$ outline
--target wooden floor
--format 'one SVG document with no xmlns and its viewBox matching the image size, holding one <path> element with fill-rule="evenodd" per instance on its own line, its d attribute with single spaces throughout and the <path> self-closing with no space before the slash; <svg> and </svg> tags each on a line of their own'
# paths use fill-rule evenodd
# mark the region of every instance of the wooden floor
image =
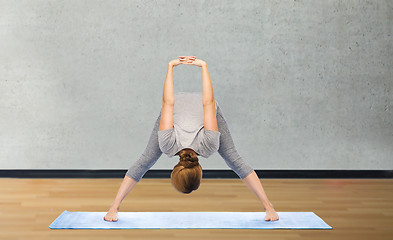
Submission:
<svg viewBox="0 0 393 240">
<path fill-rule="evenodd" d="M 0 178 L 0 239 L 56 239 L 98 239 L 196 239 L 200 240 L 215 239 L 235 240 L 244 239 L 309 239 L 315 240 L 332 239 L 337 240 L 342 239 L 371 240 L 393 239 L 393 179 L 261 179 L 262 184 L 270 200 L 274 205 L 277 212 L 314 212 L 333 228 L 332 230 L 260 229 L 115 229 L 106 230 L 70 229 L 52 229 L 48 227 L 64 210 L 73 211 L 83 211 L 106 212 L 114 198 L 123 179 L 30 179 Z M 264 211 L 262 205 L 257 198 L 240 179 L 203 179 L 199 189 L 188 195 L 179 194 L 172 186 L 169 179 L 142 179 L 124 200 L 120 208 L 120 212 L 142 211 L 180 211 Z"/>
</svg>

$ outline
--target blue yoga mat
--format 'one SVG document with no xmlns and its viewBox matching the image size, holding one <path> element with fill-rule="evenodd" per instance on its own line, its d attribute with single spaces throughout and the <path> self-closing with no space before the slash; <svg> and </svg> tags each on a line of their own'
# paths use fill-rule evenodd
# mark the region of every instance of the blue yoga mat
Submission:
<svg viewBox="0 0 393 240">
<path fill-rule="evenodd" d="M 189 229 L 193 228 L 210 229 L 277 229 L 333 229 L 328 225 L 322 219 L 312 212 L 277 212 L 280 220 L 274 221 L 264 221 L 266 212 L 118 212 L 118 222 L 110 222 L 103 220 L 107 212 L 71 212 L 66 210 L 52 222 L 49 228 L 54 229 L 158 229 Z"/>
</svg>

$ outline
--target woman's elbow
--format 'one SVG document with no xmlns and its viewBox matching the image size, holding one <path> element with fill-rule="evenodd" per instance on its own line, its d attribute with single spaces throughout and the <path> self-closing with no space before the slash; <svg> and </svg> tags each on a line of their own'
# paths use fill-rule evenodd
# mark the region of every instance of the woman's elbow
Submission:
<svg viewBox="0 0 393 240">
<path fill-rule="evenodd" d="M 173 106 L 175 101 L 173 100 L 175 99 L 163 99 L 162 102 L 163 105 L 172 105 Z"/>
</svg>

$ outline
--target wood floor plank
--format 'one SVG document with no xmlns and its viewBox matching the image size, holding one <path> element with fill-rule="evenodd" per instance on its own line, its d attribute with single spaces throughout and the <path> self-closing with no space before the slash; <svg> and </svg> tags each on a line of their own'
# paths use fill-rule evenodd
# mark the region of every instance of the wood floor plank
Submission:
<svg viewBox="0 0 393 240">
<path fill-rule="evenodd" d="M 83 211 L 106 212 L 114 198 L 123 179 L 24 179 L 2 178 L 0 182 L 0 239 L 95 239 L 201 239 L 281 239 L 285 240 L 298 239 L 354 239 L 358 240 L 374 238 L 393 240 L 393 179 L 261 179 L 262 184 L 270 200 L 274 205 L 277 212 L 314 212 L 330 225 L 334 230 L 278 229 L 118 229 L 107 230 L 65 229 L 49 229 L 49 225 L 65 210 L 72 211 Z M 191 194 L 180 194 L 171 186 L 170 179 L 142 179 L 121 203 L 120 212 L 145 211 L 264 211 L 263 206 L 252 192 L 238 179 L 203 179 L 199 189 Z"/>
</svg>

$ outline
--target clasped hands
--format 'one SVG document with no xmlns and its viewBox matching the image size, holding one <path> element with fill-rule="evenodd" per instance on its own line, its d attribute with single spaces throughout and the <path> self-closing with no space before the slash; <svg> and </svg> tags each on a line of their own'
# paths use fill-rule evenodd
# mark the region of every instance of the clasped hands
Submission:
<svg viewBox="0 0 393 240">
<path fill-rule="evenodd" d="M 201 67 L 207 63 L 200 59 L 198 59 L 194 56 L 179 56 L 179 58 L 177 59 L 175 59 L 169 62 L 169 65 L 174 67 L 180 65 L 178 64 L 193 65 L 200 67 Z"/>
</svg>

